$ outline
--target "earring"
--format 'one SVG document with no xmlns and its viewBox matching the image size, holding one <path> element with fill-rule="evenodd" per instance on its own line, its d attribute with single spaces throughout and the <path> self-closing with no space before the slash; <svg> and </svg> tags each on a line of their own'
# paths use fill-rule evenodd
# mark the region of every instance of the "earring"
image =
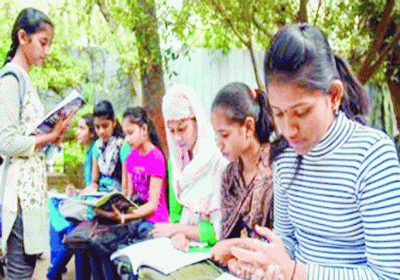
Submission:
<svg viewBox="0 0 400 280">
<path fill-rule="evenodd" d="M 338 115 L 338 111 L 340 111 L 336 108 L 335 107 L 333 114 L 334 112 L 334 116 L 337 116 Z"/>
</svg>

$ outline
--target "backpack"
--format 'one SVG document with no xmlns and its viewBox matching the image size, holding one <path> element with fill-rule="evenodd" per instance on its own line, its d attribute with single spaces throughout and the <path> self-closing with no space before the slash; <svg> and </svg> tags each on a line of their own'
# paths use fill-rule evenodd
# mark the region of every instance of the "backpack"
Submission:
<svg viewBox="0 0 400 280">
<path fill-rule="evenodd" d="M 20 108 L 22 108 L 23 100 L 23 98 L 25 94 L 25 79 L 24 75 L 17 70 L 13 67 L 8 65 L 5 65 L 4 67 L 0 69 L 0 79 L 8 75 L 13 75 L 17 80 L 19 88 L 20 102 Z M 0 156 L 0 165 L 2 164 L 4 160 L 2 156 Z"/>
</svg>

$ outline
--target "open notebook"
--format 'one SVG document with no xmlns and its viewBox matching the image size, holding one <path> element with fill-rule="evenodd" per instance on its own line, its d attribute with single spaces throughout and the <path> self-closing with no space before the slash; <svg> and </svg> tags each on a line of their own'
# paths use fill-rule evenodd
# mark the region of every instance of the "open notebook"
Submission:
<svg viewBox="0 0 400 280">
<path fill-rule="evenodd" d="M 110 258 L 112 261 L 118 257 L 128 258 L 132 265 L 132 269 L 134 273 L 137 273 L 139 267 L 144 265 L 152 267 L 166 274 L 168 274 L 180 268 L 209 258 L 210 257 L 209 253 L 198 252 L 186 253 L 178 250 L 173 247 L 170 239 L 165 237 L 166 238 L 160 238 L 148 240 L 135 244 L 119 250 L 112 254 Z"/>
</svg>

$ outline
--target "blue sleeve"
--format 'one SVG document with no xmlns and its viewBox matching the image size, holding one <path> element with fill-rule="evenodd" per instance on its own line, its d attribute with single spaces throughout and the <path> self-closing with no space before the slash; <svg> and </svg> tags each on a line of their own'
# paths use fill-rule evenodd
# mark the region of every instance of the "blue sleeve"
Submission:
<svg viewBox="0 0 400 280">
<path fill-rule="evenodd" d="M 98 139 L 94 144 L 92 148 L 92 156 L 96 158 L 96 159 L 99 158 L 100 154 L 100 151 L 97 145 L 97 143 Z"/>
<path fill-rule="evenodd" d="M 124 163 L 127 159 L 130 154 L 131 150 L 131 148 L 129 144 L 130 143 L 125 142 L 122 147 L 120 151 L 120 157 L 121 163 Z"/>
<path fill-rule="evenodd" d="M 92 144 L 88 149 L 86 152 L 85 156 L 84 173 L 85 182 L 85 186 L 89 186 L 91 184 L 92 172 L 92 167 L 93 153 L 93 149 L 94 145 Z"/>
</svg>

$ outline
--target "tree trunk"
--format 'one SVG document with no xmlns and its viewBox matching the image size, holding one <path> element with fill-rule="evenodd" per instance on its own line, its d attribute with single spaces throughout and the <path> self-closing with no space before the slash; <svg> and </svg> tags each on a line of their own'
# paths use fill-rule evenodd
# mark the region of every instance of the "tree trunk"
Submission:
<svg viewBox="0 0 400 280">
<path fill-rule="evenodd" d="M 388 60 L 386 75 L 388 85 L 392 98 L 394 102 L 394 106 L 397 120 L 397 124 L 400 131 L 400 46 L 398 44 L 389 57 Z M 394 71 L 397 70 L 397 74 L 396 71 Z"/>
<path fill-rule="evenodd" d="M 382 17 L 378 25 L 376 36 L 373 42 L 371 43 L 363 61 L 362 65 L 357 74 L 358 78 L 362 84 L 366 84 L 369 79 L 375 72 L 378 67 L 386 58 L 390 50 L 386 49 L 386 53 L 382 48 L 384 44 L 385 40 L 385 36 L 387 32 L 390 27 L 390 23 L 392 19 L 392 14 L 394 7 L 394 0 L 386 0 L 385 8 L 382 14 Z M 396 38 L 393 39 L 396 41 Z"/>
<path fill-rule="evenodd" d="M 259 91 L 263 93 L 266 93 L 266 89 L 263 81 L 258 70 L 258 66 L 256 61 L 255 59 L 254 48 L 252 43 L 252 39 L 250 36 L 248 46 L 247 46 L 249 50 L 254 72 Z"/>
<path fill-rule="evenodd" d="M 297 22 L 307 23 L 308 21 L 307 6 L 308 0 L 300 0 L 300 5 L 297 17 Z"/>
<path fill-rule="evenodd" d="M 166 152 L 167 152 L 167 146 L 165 128 L 161 107 L 163 97 L 165 90 L 162 62 L 156 12 L 155 0 L 138 0 L 144 14 L 143 19 L 139 25 L 136 28 L 135 32 L 138 46 L 140 63 L 140 70 L 141 76 L 143 97 L 145 104 L 144 104 L 150 115 L 153 120 Z"/>
</svg>

